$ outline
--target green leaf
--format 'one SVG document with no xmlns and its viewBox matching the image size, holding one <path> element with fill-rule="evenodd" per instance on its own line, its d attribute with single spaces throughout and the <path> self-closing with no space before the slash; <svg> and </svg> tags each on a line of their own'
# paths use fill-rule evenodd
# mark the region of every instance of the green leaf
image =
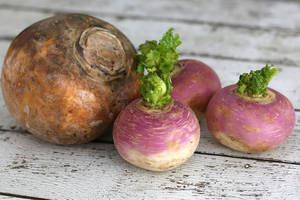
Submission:
<svg viewBox="0 0 300 200">
<path fill-rule="evenodd" d="M 250 73 L 243 73 L 240 77 L 238 83 L 237 82 L 238 87 L 237 91 L 241 94 L 246 94 L 249 96 L 258 96 L 262 95 L 265 96 L 266 94 L 266 89 L 268 85 L 271 80 L 278 72 L 279 71 L 275 68 L 271 68 L 275 65 L 271 64 L 270 67 L 267 63 L 265 67 L 264 67 L 260 70 L 252 71 L 251 69 Z"/>
<path fill-rule="evenodd" d="M 161 99 L 164 98 L 165 98 L 165 94 L 167 90 L 167 87 L 164 81 L 155 73 L 150 73 L 146 76 L 142 77 L 141 94 L 147 102 L 154 106 L 154 107 L 158 107 L 162 105 Z"/>
<path fill-rule="evenodd" d="M 157 45 L 157 41 L 153 40 L 151 41 L 146 41 L 143 45 L 142 43 L 139 47 L 139 51 L 143 54 L 148 54 L 151 50 L 155 49 Z"/>
<path fill-rule="evenodd" d="M 171 28 L 164 34 L 164 35 L 162 39 L 159 42 L 160 46 L 164 48 L 174 49 L 180 45 L 181 43 L 181 41 L 179 39 L 179 35 L 177 34 L 176 33 L 174 37 L 172 33 L 172 31 L 175 29 Z"/>
<path fill-rule="evenodd" d="M 137 72 L 140 74 L 143 74 L 144 72 L 144 65 L 142 64 L 138 64 L 137 68 Z"/>
<path fill-rule="evenodd" d="M 146 68 L 147 72 L 149 73 L 141 78 L 142 82 L 141 87 L 141 94 L 145 101 L 149 103 L 153 107 L 157 107 L 162 106 L 166 104 L 172 100 L 170 94 L 172 90 L 170 74 L 173 70 L 174 64 L 178 62 L 178 59 L 180 52 L 175 49 L 181 44 L 178 34 L 173 35 L 173 27 L 165 33 L 158 44 L 156 40 L 147 41 L 139 46 L 140 55 L 139 53 L 137 56 L 138 65 L 137 72 L 142 74 Z"/>
<path fill-rule="evenodd" d="M 147 70 L 150 71 L 155 71 L 157 70 L 152 68 L 156 68 L 155 66 L 159 65 L 160 63 L 160 52 L 157 50 L 150 50 L 146 56 L 145 64 L 150 67 L 147 67 L 152 70 Z"/>
</svg>

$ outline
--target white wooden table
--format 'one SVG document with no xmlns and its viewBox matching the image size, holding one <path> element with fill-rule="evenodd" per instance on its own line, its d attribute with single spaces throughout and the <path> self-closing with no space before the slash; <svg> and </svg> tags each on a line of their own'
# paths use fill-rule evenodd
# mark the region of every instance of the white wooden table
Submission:
<svg viewBox="0 0 300 200">
<path fill-rule="evenodd" d="M 157 39 L 170 27 L 174 27 L 181 36 L 182 42 L 182 58 L 196 58 L 210 65 L 219 74 L 223 86 L 235 83 L 240 73 L 259 68 L 266 63 L 275 63 L 281 71 L 271 83 L 271 87 L 286 95 L 292 102 L 295 108 L 297 117 L 295 130 L 290 138 L 280 147 L 272 151 L 260 154 L 248 154 L 236 152 L 220 145 L 213 139 L 207 129 L 205 121 L 201 121 L 201 141 L 194 156 L 185 164 L 171 171 L 158 173 L 139 169 L 122 160 L 115 149 L 110 135 L 90 144 L 71 146 L 62 146 L 46 143 L 35 138 L 22 129 L 12 118 L 6 109 L 2 96 L 0 98 L 0 199 L 116 199 L 126 200 L 137 199 L 244 199 L 300 200 L 300 1 L 292 0 L 285 1 L 271 0 L 150 0 L 100 0 L 62 0 L 58 1 L 48 0 L 0 0 L 0 62 L 2 66 L 5 53 L 13 37 L 31 24 L 46 17 L 61 13 L 77 12 L 89 14 L 106 20 L 122 30 L 136 46 L 147 39 Z"/>
</svg>

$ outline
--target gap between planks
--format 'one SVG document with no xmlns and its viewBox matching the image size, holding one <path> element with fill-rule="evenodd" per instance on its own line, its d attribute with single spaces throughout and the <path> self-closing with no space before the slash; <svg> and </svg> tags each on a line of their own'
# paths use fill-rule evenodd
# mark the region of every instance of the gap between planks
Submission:
<svg viewBox="0 0 300 200">
<path fill-rule="evenodd" d="M 11 42 L 15 37 L 16 36 L 12 36 L 6 35 L 8 36 L 4 35 L 2 36 L 0 36 L 0 40 L 5 41 Z"/>
<path fill-rule="evenodd" d="M 266 59 L 258 59 L 240 58 L 236 57 L 228 56 L 213 54 L 204 53 L 190 52 L 182 51 L 180 55 L 183 56 L 194 57 L 198 57 L 209 58 L 219 60 L 224 60 L 235 61 L 255 63 L 270 63 L 270 60 Z M 286 60 L 280 59 L 270 59 L 272 60 L 272 64 L 279 65 L 284 65 L 287 67 L 297 67 L 299 66 L 295 66 L 295 62 L 291 60 L 285 59 Z M 0 36 L 0 42 L 2 41 L 6 41 L 10 42 L 16 37 L 14 36 Z"/>
<path fill-rule="evenodd" d="M 223 157 L 232 158 L 236 158 L 245 160 L 258 161 L 272 163 L 290 164 L 291 165 L 299 165 L 300 167 L 300 163 L 298 162 L 293 162 L 283 161 L 275 159 L 265 159 L 261 158 L 245 157 L 241 156 L 231 155 L 220 153 L 213 153 L 201 152 L 196 150 L 194 153 L 195 154 L 211 156 Z M 111 144 L 115 144 L 112 142 L 99 139 L 91 142 L 94 143 L 98 143 Z M 244 154 L 247 155 L 247 153 Z M 10 132 L 12 132 L 11 130 Z M 219 145 L 221 145 L 220 143 Z"/>
<path fill-rule="evenodd" d="M 160 199 L 180 199 L 178 195 L 185 195 L 191 199 L 195 195 L 199 197 L 210 197 L 216 199 L 223 197 L 233 197 L 229 199 L 243 199 L 246 195 L 248 199 L 257 199 L 257 195 L 262 198 L 282 199 L 284 196 L 294 200 L 299 194 L 299 187 L 296 183 L 299 177 L 299 166 L 264 162 L 231 158 L 211 156 L 194 156 L 185 164 L 173 170 L 162 173 L 149 172 L 135 167 L 122 160 L 112 145 L 100 145 L 93 143 L 84 145 L 66 146 L 52 145 L 36 139 L 28 135 L 17 135 L 12 133 L 7 143 L 0 140 L 3 157 L 1 164 L 3 165 L 2 178 L 5 182 L 0 182 L 2 192 L 12 193 L 16 191 L 24 195 L 60 199 L 99 199 L 103 198 L 122 199 L 128 199 L 139 196 L 140 198 L 153 199 L 160 197 Z M 236 178 L 235 174 L 239 174 L 239 178 Z M 22 140 L 16 140 L 21 136 Z"/>
<path fill-rule="evenodd" d="M 73 13 L 75 12 L 80 13 L 84 13 L 92 15 L 98 15 L 110 17 L 114 17 L 120 20 L 125 19 L 143 20 L 148 21 L 156 21 L 175 22 L 179 22 L 187 24 L 194 24 L 209 25 L 215 27 L 229 27 L 235 29 L 244 29 L 252 31 L 262 31 L 269 32 L 271 31 L 292 34 L 296 35 L 300 34 L 300 30 L 296 29 L 277 27 L 279 26 L 264 27 L 256 25 L 250 25 L 238 24 L 227 22 L 215 22 L 206 20 L 192 19 L 187 19 L 175 17 L 157 16 L 151 15 L 153 16 L 149 16 L 134 14 L 121 14 L 110 12 L 102 12 L 104 11 L 99 12 L 88 10 L 84 10 L 76 9 L 76 11 L 71 9 L 37 7 L 25 5 L 17 5 L 2 3 L 4 4 L 0 4 L 0 9 L 4 10 L 4 9 L 8 10 L 25 11 L 31 12 L 32 11 L 58 15 L 68 13 Z"/>
<path fill-rule="evenodd" d="M 208 24 L 202 24 L 201 27 L 197 27 L 184 23 L 180 22 L 179 30 L 183 25 L 183 29 L 191 29 L 191 31 L 202 32 L 201 34 L 196 37 L 196 35 L 193 36 L 194 41 L 197 41 L 197 37 L 201 39 L 195 44 L 188 39 L 191 37 L 190 33 L 183 30 L 180 31 L 184 34 L 182 39 L 186 39 L 185 45 L 182 46 L 182 55 L 193 56 L 198 56 L 217 59 L 231 60 L 249 62 L 270 63 L 289 66 L 298 66 L 299 60 L 295 53 L 299 48 L 295 46 L 287 46 L 287 44 L 291 44 L 291 40 L 298 42 L 297 37 L 298 33 L 293 34 L 291 30 L 282 35 L 282 32 L 270 34 L 270 38 L 264 42 L 264 37 L 267 37 L 266 32 L 257 29 L 256 28 L 252 38 L 252 35 L 248 33 L 243 37 L 245 30 L 240 30 L 236 32 L 237 39 L 223 36 L 223 35 L 234 33 L 231 29 L 224 28 L 227 26 L 212 26 Z M 136 46 L 139 42 L 145 39 L 142 37 L 135 37 L 136 30 L 134 28 L 130 28 L 127 26 L 140 26 L 142 25 L 141 21 L 145 21 L 147 24 L 146 17 L 141 18 L 137 17 L 133 17 L 132 19 L 126 17 L 122 18 L 127 20 L 120 20 L 120 18 L 108 15 L 113 24 L 119 25 L 122 31 L 126 33 L 129 38 L 137 38 L 133 41 Z M 166 21 L 160 20 L 149 22 L 148 23 L 155 23 L 149 26 L 155 26 L 159 31 L 161 26 L 170 26 Z M 0 37 L 4 41 L 11 40 L 14 36 L 9 33 Z M 206 31 L 208 35 L 206 40 L 220 40 L 220 44 L 209 42 L 203 39 Z M 253 38 L 255 34 L 259 34 L 258 41 L 262 40 L 263 44 L 261 46 L 259 42 L 254 42 Z M 157 34 L 154 29 L 154 33 L 148 34 L 145 35 L 150 38 Z M 219 51 L 218 45 L 221 45 L 225 48 L 224 51 Z M 93 12 L 96 17 L 101 17 L 101 13 Z M 199 52 L 199 45 L 202 45 L 202 49 L 206 49 Z M 243 48 L 246 48 L 244 53 L 240 53 Z M 216 31 L 213 37 L 208 36 Z M 246 47 L 249 42 L 250 47 L 248 50 Z M 277 45 L 273 45 L 274 41 L 278 43 Z M 43 8 L 35 8 L 39 11 Z M 54 12 L 51 12 L 51 14 L 58 14 Z M 217 31 L 214 29 L 220 29 L 222 30 Z M 29 13 L 34 11 L 30 9 Z M 239 37 L 241 41 L 237 40 Z M 176 26 L 176 20 L 174 22 Z M 281 48 L 277 47 L 281 45 Z M 156 24 L 161 23 L 163 24 Z"/>
<path fill-rule="evenodd" d="M 271 60 L 272 62 L 272 64 L 280 65 L 284 65 L 288 67 L 297 67 L 294 61 L 290 60 L 276 59 L 257 59 L 241 58 L 228 56 L 220 55 L 209 54 L 205 53 L 187 52 L 183 51 L 180 55 L 182 56 L 197 57 L 210 58 L 218 60 L 225 60 L 234 61 L 247 62 L 254 63 L 252 62 L 261 63 L 270 63 Z"/>
<path fill-rule="evenodd" d="M 1 192 L 0 190 L 0 200 L 3 200 L 1 199 L 6 200 L 6 199 L 9 200 L 20 200 L 24 199 L 23 200 L 27 199 L 36 200 L 50 200 L 52 199 L 48 199 L 36 197 L 23 195 L 9 193 Z M 4 197 L 3 199 L 1 195 L 5 196 Z"/>
<path fill-rule="evenodd" d="M 217 55 L 203 54 L 199 54 L 191 52 L 192 53 L 183 53 L 183 55 L 195 55 L 193 56 L 198 55 L 205 56 L 207 57 L 212 56 L 212 58 L 217 59 L 230 59 L 228 60 L 232 59 L 236 59 L 237 58 L 226 57 Z M 243 61 L 250 61 L 252 60 L 247 60 L 246 58 L 246 60 L 242 58 Z M 11 37 L 9 36 L 5 37 L 9 39 Z M 220 154 L 215 154 L 218 155 Z M 238 57 L 237 59 L 239 59 Z M 262 62 L 261 60 L 260 62 Z"/>
<path fill-rule="evenodd" d="M 299 165 L 300 167 L 300 162 L 294 161 L 284 161 L 274 158 L 269 158 L 249 157 L 244 157 L 251 155 L 250 153 L 241 153 L 239 152 L 237 153 L 242 155 L 231 155 L 224 153 L 216 153 L 202 152 L 198 147 L 194 154 L 204 155 L 211 156 L 223 157 L 232 158 L 236 158 L 245 160 L 258 161 L 272 163 L 277 163 L 293 165 Z M 112 134 L 110 133 L 108 133 L 102 137 L 88 143 L 100 143 L 113 145 Z M 8 132 L 26 134 L 31 135 L 31 133 L 25 130 L 16 130 L 0 129 L 0 135 L 1 133 L 1 132 L 6 133 Z M 77 146 L 75 145 L 58 145 L 61 146 Z M 219 145 L 223 146 L 221 144 L 217 144 Z M 228 148 L 226 147 L 224 147 L 224 148 Z M 251 154 L 253 155 L 255 155 L 255 154 Z"/>
<path fill-rule="evenodd" d="M 195 151 L 194 154 L 204 155 L 211 156 L 223 157 L 232 158 L 236 158 L 245 160 L 258 161 L 272 163 L 290 164 L 291 165 L 299 165 L 300 167 L 300 163 L 298 162 L 293 162 L 283 161 L 275 159 L 265 159 L 261 158 L 245 157 L 241 156 L 229 155 L 221 153 L 209 153 L 205 152 Z M 104 141 L 100 139 L 96 140 L 91 142 L 93 143 L 97 143 L 110 144 L 115 144 L 111 141 Z M 245 155 L 247 154 L 246 152 Z M 11 130 L 10 132 L 12 132 Z"/>
<path fill-rule="evenodd" d="M 286 143 L 282 145 L 275 151 L 271 151 L 271 153 L 255 155 L 239 154 L 235 151 L 231 151 L 227 148 L 225 148 L 218 144 L 210 135 L 207 130 L 203 129 L 202 139 L 202 143 L 197 151 L 204 153 L 210 153 L 218 155 L 222 155 L 226 154 L 227 155 L 239 157 L 239 156 L 246 157 L 254 157 L 258 159 L 267 160 L 276 160 L 293 163 L 294 162 L 300 162 L 299 158 L 297 154 L 300 150 L 298 147 L 300 139 L 299 135 L 300 119 L 300 113 L 296 111 L 297 118 L 296 128 L 292 136 L 288 139 Z M 20 126 L 15 122 L 9 114 L 5 107 L 4 109 L 5 105 L 3 101 L 2 107 L 1 114 L 3 118 L 3 123 L 2 129 L 9 130 L 13 128 L 15 132 L 19 131 Z M 103 141 L 106 139 L 102 136 L 101 141 Z M 227 73 L 223 76 L 230 77 Z M 228 81 L 227 83 L 222 85 L 228 85 Z M 203 127 L 202 124 L 202 122 L 201 127 Z"/>
</svg>

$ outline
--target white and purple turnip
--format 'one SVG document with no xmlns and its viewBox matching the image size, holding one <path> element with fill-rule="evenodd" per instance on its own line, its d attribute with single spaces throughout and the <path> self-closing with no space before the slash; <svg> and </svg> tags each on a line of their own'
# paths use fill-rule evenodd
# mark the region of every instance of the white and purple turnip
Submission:
<svg viewBox="0 0 300 200">
<path fill-rule="evenodd" d="M 238 83 L 224 88 L 218 91 L 213 97 L 209 103 L 206 114 L 208 127 L 210 131 L 217 140 L 224 145 L 238 151 L 251 153 L 254 152 L 263 152 L 277 147 L 285 141 L 292 132 L 295 124 L 295 114 L 294 109 L 290 101 L 283 95 L 267 86 L 272 77 L 277 73 L 277 69 L 267 65 L 261 70 L 253 71 L 249 74 L 242 74 Z"/>
<path fill-rule="evenodd" d="M 158 109 L 158 110 L 153 109 L 153 110 L 143 106 L 142 99 L 137 99 L 127 106 L 119 115 L 115 122 L 114 131 L 114 142 L 118 151 L 124 159 L 136 166 L 150 170 L 157 171 L 162 171 L 171 169 L 181 164 L 191 157 L 197 146 L 199 141 L 199 134 L 200 128 L 196 117 L 190 108 L 186 105 L 175 99 L 165 110 Z"/>
<path fill-rule="evenodd" d="M 138 61 L 138 69 L 139 73 L 143 73 L 145 68 L 148 73 L 141 78 L 141 94 L 143 98 L 138 99 L 129 104 L 119 115 L 114 123 L 113 136 L 115 146 L 122 157 L 130 163 L 134 165 L 148 170 L 157 171 L 163 171 L 172 169 L 180 165 L 189 159 L 196 149 L 199 142 L 200 134 L 200 127 L 196 116 L 192 110 L 185 104 L 177 100 L 171 98 L 170 93 L 172 90 L 170 73 L 172 72 L 174 64 L 177 62 L 179 52 L 175 48 L 180 45 L 179 36 L 177 35 L 173 36 L 171 28 L 158 43 L 155 41 L 148 41 L 139 47 L 141 54 L 137 55 Z"/>
<path fill-rule="evenodd" d="M 176 71 L 172 77 L 172 83 L 173 89 L 171 95 L 174 99 L 177 99 L 189 105 L 195 113 L 199 120 L 204 118 L 206 109 L 209 101 L 214 94 L 217 90 L 221 89 L 221 84 L 218 76 L 212 68 L 202 62 L 197 60 L 187 59 L 183 59 L 178 62 L 174 71 Z"/>
</svg>

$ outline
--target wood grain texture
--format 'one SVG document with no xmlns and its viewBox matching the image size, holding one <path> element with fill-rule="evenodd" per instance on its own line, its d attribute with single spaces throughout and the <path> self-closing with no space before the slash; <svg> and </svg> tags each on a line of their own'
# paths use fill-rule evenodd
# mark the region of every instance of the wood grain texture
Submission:
<svg viewBox="0 0 300 200">
<path fill-rule="evenodd" d="M 201 139 L 196 154 L 183 166 L 166 173 L 155 173 L 136 168 L 121 159 L 111 143 L 112 139 L 109 135 L 99 141 L 85 145 L 69 146 L 57 146 L 40 141 L 24 131 L 9 114 L 0 93 L 0 192 L 50 199 L 192 199 L 267 199 L 290 200 L 299 199 L 300 193 L 300 142 L 300 112 L 297 112 L 297 122 L 294 133 L 285 143 L 275 150 L 261 154 L 245 154 L 233 151 L 217 143 L 208 132 L 205 121 L 201 121 Z M 0 65 L 2 66 L 4 55 L 9 45 L 9 40 L 31 24 L 43 18 L 64 12 L 83 12 L 106 20 L 119 28 L 137 45 L 147 39 L 156 39 L 172 25 L 182 36 L 184 43 L 182 47 L 183 57 L 192 57 L 203 61 L 212 67 L 219 75 L 223 86 L 235 83 L 240 73 L 263 66 L 265 62 L 279 63 L 280 72 L 271 83 L 271 87 L 286 95 L 292 102 L 296 108 L 300 109 L 299 55 L 300 13 L 300 2 L 295 1 L 245 0 L 213 0 L 209 1 L 201 0 L 182 1 L 178 0 L 155 0 L 151 1 L 133 0 L 129 1 L 117 0 L 84 1 L 76 0 L 57 1 L 47 0 L 12 0 L 8 1 L 0 0 Z M 0 196 L 0 199 L 22 199 L 22 198 Z"/>
<path fill-rule="evenodd" d="M 288 29 L 300 31 L 300 3 L 295 1 L 243 0 L 244 1 L 236 0 L 212 0 L 208 1 L 204 0 L 191 0 L 187 1 L 175 0 L 154 0 L 150 1 L 136 0 L 125 1 L 123 0 L 102 0 L 98 1 L 88 0 L 84 1 L 78 0 L 56 1 L 46 0 L 42 0 L 38 3 L 34 0 L 12 0 L 8 1 L 2 0 L 5 8 L 9 8 L 33 10 L 39 8 L 45 11 L 66 12 L 89 12 L 94 14 L 98 13 L 104 15 L 113 15 L 123 17 L 132 17 L 134 18 L 141 17 L 164 20 L 172 20 L 183 21 L 186 23 L 209 23 L 218 25 L 243 26 L 250 28 L 262 28 L 266 30 L 269 28 L 277 30 Z M 285 20 L 288 15 L 289 20 Z"/>
<path fill-rule="evenodd" d="M 250 154 L 238 152 L 230 149 L 222 145 L 216 141 L 208 130 L 205 120 L 201 122 L 201 140 L 196 152 L 203 153 L 221 155 L 228 156 L 244 158 L 249 158 L 276 161 L 300 164 L 300 158 L 299 154 L 300 150 L 300 125 L 299 121 L 300 117 L 300 113 L 297 113 L 298 123 L 295 128 L 291 136 L 281 145 L 277 148 L 263 153 L 252 153 Z"/>
<path fill-rule="evenodd" d="M 295 131 L 285 143 L 278 148 L 269 152 L 258 154 L 246 154 L 237 152 L 229 149 L 216 142 L 207 129 L 205 121 L 201 122 L 201 135 L 200 144 L 198 147 L 197 152 L 202 153 L 224 155 L 238 157 L 242 157 L 269 160 L 273 160 L 292 163 L 300 163 L 300 157 L 298 156 L 300 153 L 300 112 L 296 112 L 297 116 Z M 292 67 L 281 67 L 281 71 L 271 83 L 272 88 L 276 89 L 290 98 L 296 108 L 300 109 L 300 82 L 298 82 L 298 74 L 300 74 L 300 69 Z M 256 68 L 250 65 L 258 65 L 259 63 L 248 64 L 244 62 L 221 60 L 223 59 L 212 59 L 193 57 L 203 61 L 212 67 L 219 75 L 223 86 L 235 83 L 238 76 L 241 73 L 247 68 L 247 71 L 251 69 L 255 70 Z M 10 115 L 5 105 L 1 91 L 0 92 L 0 129 L 5 130 L 11 130 L 19 132 L 24 132 L 25 131 Z M 100 141 L 105 141 L 112 142 L 111 136 L 100 138 Z"/>
<path fill-rule="evenodd" d="M 0 66 L 2 70 L 2 65 L 3 65 L 4 59 L 6 52 L 8 49 L 10 42 L 8 41 L 1 41 L 0 39 L 0 64 L 1 66 Z"/>
<path fill-rule="evenodd" d="M 278 64 L 284 64 L 292 66 L 299 66 L 299 59 L 298 54 L 300 51 L 300 47 L 297 45 L 300 41 L 300 40 L 297 34 L 280 34 L 272 32 L 268 32 L 257 30 L 250 31 L 242 28 L 237 29 L 233 29 L 230 27 L 216 27 L 209 25 L 200 25 L 188 24 L 177 22 L 169 22 L 149 21 L 125 19 L 120 21 L 115 21 L 109 20 L 123 31 L 133 42 L 137 46 L 147 39 L 148 40 L 160 38 L 161 34 L 166 31 L 170 27 L 174 27 L 177 33 L 179 33 L 183 42 L 180 49 L 184 53 L 200 55 L 207 55 L 211 57 L 218 57 L 246 61 L 270 62 Z M 143 30 L 142 34 L 138 34 L 141 30 Z"/>
<path fill-rule="evenodd" d="M 177 24 L 162 22 L 131 20 L 122 20 L 115 18 L 110 18 L 110 22 L 118 26 L 132 41 L 136 46 L 147 39 L 156 39 L 160 37 L 161 33 L 173 25 L 182 36 L 183 45 L 181 49 L 184 57 L 194 57 L 203 60 L 216 70 L 220 77 L 224 87 L 228 83 L 235 83 L 239 74 L 249 70 L 249 66 L 257 66 L 261 67 L 265 62 L 276 63 L 286 63 L 277 65 L 282 68 L 282 72 L 275 78 L 277 80 L 271 82 L 271 86 L 283 93 L 289 98 L 298 110 L 300 107 L 300 94 L 298 78 L 299 73 L 296 62 L 300 63 L 300 58 L 298 55 L 300 51 L 300 46 L 296 44 L 300 43 L 300 37 L 296 36 L 288 37 L 261 31 L 248 33 L 247 31 L 240 29 L 233 29 L 226 27 L 222 27 L 215 30 L 208 25 L 189 25 L 181 23 Z M 12 18 L 13 23 L 9 26 L 0 26 L 0 39 L 2 34 L 5 33 L 12 35 L 16 35 L 22 29 L 21 26 L 25 27 L 36 21 L 35 14 L 29 12 L 25 12 L 21 15 L 15 15 L 8 13 Z M 3 61 L 3 56 L 7 49 L 8 45 L 7 41 L 1 41 L 0 46 L 1 64 Z M 5 19 L 3 16 L 0 20 L 1 24 L 6 24 Z M 294 67 L 285 68 L 289 65 L 296 66 Z M 197 56 L 190 56 L 194 54 L 200 54 Z M 232 75 L 227 77 L 228 73 Z"/>
<path fill-rule="evenodd" d="M 240 74 L 261 68 L 265 64 L 255 62 L 251 62 L 235 61 L 220 59 L 213 59 L 204 57 L 192 56 L 185 56 L 183 55 L 179 58 L 191 58 L 200 60 L 204 62 L 214 69 L 218 75 L 221 81 L 223 87 L 232 84 L 236 83 Z M 296 109 L 300 109 L 300 82 L 298 81 L 298 77 L 300 73 L 300 68 L 284 66 L 285 65 L 279 65 L 279 72 L 270 83 L 270 87 L 280 92 L 289 98 L 293 104 Z M 3 58 L 8 47 L 9 43 L 7 42 L 0 42 L 0 59 Z M 0 108 L 5 107 L 1 94 L 0 96 Z M 0 69 L 1 71 L 2 66 L 1 64 Z M 0 120 L 0 125 L 2 125 L 1 122 Z M 1 47 L 2 43 L 4 45 Z"/>
<path fill-rule="evenodd" d="M 241 158 L 248 158 L 260 160 L 264 160 L 282 162 L 289 163 L 300 164 L 300 155 L 299 157 L 300 151 L 300 112 L 296 112 L 297 119 L 296 124 L 294 131 L 290 137 L 288 138 L 286 142 L 281 145 L 277 148 L 263 153 L 243 153 L 232 150 L 222 145 L 215 140 L 207 128 L 206 121 L 202 120 L 200 124 L 201 128 L 201 138 L 196 152 L 202 154 L 207 154 L 220 155 Z M 99 138 L 96 142 L 106 142 L 113 143 L 112 134 L 108 134 L 103 137 Z"/>
<path fill-rule="evenodd" d="M 24 132 L 25 131 L 12 117 L 8 111 L 3 98 L 2 93 L 2 89 L 0 92 L 0 130 L 11 130 Z"/>
<path fill-rule="evenodd" d="M 8 196 L 0 195 L 0 200 L 25 200 L 27 199 L 16 197 Z"/>
<path fill-rule="evenodd" d="M 9 193 L 13 192 L 25 195 L 53 199 L 175 199 L 248 199 L 297 199 L 300 194 L 299 180 L 300 176 L 300 166 L 282 163 L 266 162 L 222 157 L 218 156 L 194 155 L 187 163 L 176 169 L 165 173 L 157 173 L 139 169 L 122 160 L 115 150 L 113 145 L 96 143 L 73 146 L 60 146 L 48 144 L 38 140 L 27 134 L 21 134 L 10 132 L 0 132 L 0 153 L 2 157 L 0 161 L 0 172 L 1 178 L 0 191 Z"/>
<path fill-rule="evenodd" d="M 268 62 L 293 66 L 299 66 L 300 60 L 299 56 L 300 48 L 299 46 L 300 40 L 297 33 L 293 32 L 278 32 L 255 29 L 250 30 L 244 27 L 221 26 L 208 24 L 191 24 L 179 21 L 169 21 L 153 20 L 134 18 L 123 18 L 112 16 L 105 16 L 95 13 L 94 16 L 101 18 L 113 24 L 126 34 L 133 42 L 136 46 L 147 40 L 160 38 L 161 34 L 171 27 L 174 27 L 181 36 L 183 43 L 181 49 L 185 54 L 193 54 L 211 57 L 239 60 L 249 62 L 253 61 L 260 62 Z M 12 10 L 1 10 L 2 15 L 10 16 L 10 21 L 15 23 L 0 27 L 0 39 L 2 34 L 11 36 L 15 36 L 24 28 L 42 18 L 53 15 L 54 14 L 34 11 L 17 11 L 23 14 L 18 15 L 14 15 Z M 7 19 L 2 16 L 0 23 L 5 24 Z"/>
<path fill-rule="evenodd" d="M 35 197 L 31 197 L 22 195 L 18 195 L 6 193 L 1 193 L 0 196 L 0 200 L 29 200 L 27 199 L 34 200 L 50 200 L 48 199 Z"/>
<path fill-rule="evenodd" d="M 15 36 L 25 29 L 28 26 L 44 18 L 51 16 L 51 15 L 46 13 L 40 12 L 36 12 L 20 11 L 1 9 L 1 5 L 0 4 L 0 22 L 1 26 L 0 31 L 0 37 L 7 36 Z"/>
</svg>

